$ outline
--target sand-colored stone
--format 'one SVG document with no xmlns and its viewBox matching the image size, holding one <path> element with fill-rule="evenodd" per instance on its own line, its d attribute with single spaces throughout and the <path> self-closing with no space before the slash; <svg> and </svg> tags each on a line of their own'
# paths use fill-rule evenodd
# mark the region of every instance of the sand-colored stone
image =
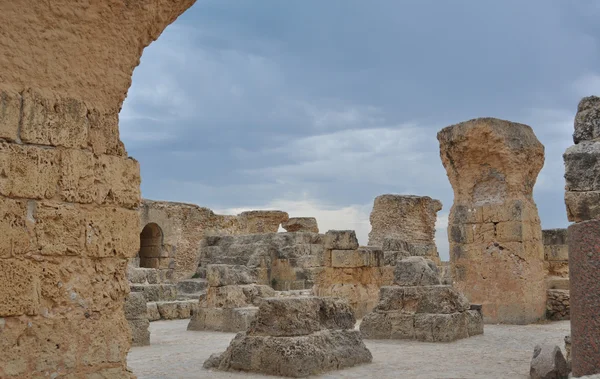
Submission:
<svg viewBox="0 0 600 379">
<path fill-rule="evenodd" d="M 414 244 L 422 244 L 433 245 L 434 252 L 432 253 L 432 257 L 438 257 L 434 242 L 435 232 L 435 225 L 438 211 L 442 210 L 442 205 L 440 201 L 431 198 L 427 196 L 399 195 L 386 194 L 375 197 L 373 209 L 370 216 L 371 230 L 369 234 L 369 245 L 374 246 L 383 246 L 385 238 L 392 238 Z"/>
<path fill-rule="evenodd" d="M 243 212 L 238 216 L 240 224 L 244 234 L 267 233 L 274 233 L 278 231 L 280 225 L 288 220 L 289 216 L 286 212 L 275 210 L 270 211 L 268 210 L 259 210 L 255 211 L 249 211 Z"/>
<path fill-rule="evenodd" d="M 9 229 L 1 252 L 3 283 L 9 283 L 0 290 L 2 329 L 0 341 L 0 377 L 131 378 L 125 359 L 130 343 L 130 332 L 122 309 L 128 286 L 125 274 L 127 258 L 134 256 L 139 246 L 139 217 L 134 209 L 139 203 L 139 165 L 128 158 L 118 135 L 118 115 L 143 49 L 160 35 L 163 29 L 192 4 L 194 0 L 178 1 L 99 2 L 81 3 L 58 0 L 49 4 L 32 1 L 1 2 L 0 9 L 0 50 L 7 53 L 0 55 L 0 155 L 0 187 L 6 224 Z"/>
<path fill-rule="evenodd" d="M 281 224 L 284 229 L 289 232 L 306 232 L 319 233 L 317 221 L 314 217 L 293 217 L 295 218 L 290 218 L 286 221 Z"/>
<path fill-rule="evenodd" d="M 483 305 L 483 314 L 486 322 L 518 323 L 522 324 L 534 322 L 544 317 L 545 307 L 545 274 L 543 264 L 543 249 L 540 222 L 532 195 L 533 186 L 544 161 L 544 147 L 537 139 L 529 126 L 491 118 L 472 120 L 445 128 L 438 133 L 441 157 L 454 191 L 454 203 L 450 213 L 448 231 L 452 266 L 455 286 L 468 297 L 471 302 Z"/>
</svg>

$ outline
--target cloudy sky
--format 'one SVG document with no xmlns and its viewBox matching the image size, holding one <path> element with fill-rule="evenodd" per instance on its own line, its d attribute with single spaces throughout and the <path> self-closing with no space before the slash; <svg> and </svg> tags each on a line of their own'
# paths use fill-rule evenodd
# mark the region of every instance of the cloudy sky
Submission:
<svg viewBox="0 0 600 379">
<path fill-rule="evenodd" d="M 141 161 L 142 194 L 145 198 L 196 203 L 222 213 L 236 213 L 248 209 L 282 209 L 294 216 L 316 216 L 321 229 L 356 229 L 361 243 L 366 244 L 370 227 L 368 218 L 375 196 L 386 193 L 426 195 L 442 200 L 444 207 L 439 216 L 436 240 L 443 259 L 448 257 L 445 226 L 453 195 L 440 159 L 436 132 L 445 126 L 484 115 L 530 124 L 546 149 L 546 161 L 534 191 L 544 228 L 566 227 L 562 154 L 572 142 L 573 117 L 580 97 L 600 93 L 600 2 L 593 0 L 564 1 L 542 0 L 450 0 L 313 0 L 291 1 L 200 0 L 145 50 L 121 113 L 121 135 L 130 155 Z"/>
</svg>

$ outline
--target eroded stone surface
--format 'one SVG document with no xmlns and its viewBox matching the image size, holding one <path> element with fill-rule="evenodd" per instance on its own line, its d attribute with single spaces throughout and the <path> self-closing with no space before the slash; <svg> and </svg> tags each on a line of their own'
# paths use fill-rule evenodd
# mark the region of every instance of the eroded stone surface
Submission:
<svg viewBox="0 0 600 379">
<path fill-rule="evenodd" d="M 534 322 L 544 317 L 545 309 L 545 274 L 543 264 L 543 249 L 540 222 L 532 195 L 532 190 L 544 160 L 544 147 L 538 140 L 529 126 L 491 118 L 472 120 L 445 128 L 438 133 L 441 157 L 454 191 L 454 203 L 450 213 L 448 230 L 454 285 L 473 302 L 483 305 L 483 314 L 486 322 L 518 323 L 522 324 Z"/>
<path fill-rule="evenodd" d="M 291 232 L 306 232 L 319 233 L 317 221 L 314 217 L 293 217 L 295 218 L 290 218 L 281 225 L 286 231 Z"/>
<path fill-rule="evenodd" d="M 440 275 L 437 266 L 430 260 L 420 257 L 408 257 L 398 261 L 394 270 L 394 284 L 401 286 L 421 286 L 436 285 L 440 284 Z"/>
<path fill-rule="evenodd" d="M 590 141 L 600 139 L 600 97 L 596 96 L 590 96 L 582 99 L 578 105 L 577 113 L 575 118 L 573 140 L 575 144 L 577 144 L 583 141 Z"/>
<path fill-rule="evenodd" d="M 385 238 L 392 238 L 414 244 L 427 245 L 432 246 L 431 257 L 439 258 L 434 242 L 435 232 L 435 224 L 438 211 L 442 209 L 441 201 L 425 196 L 403 195 L 395 195 L 388 194 L 378 196 L 374 201 L 373 209 L 370 216 L 371 230 L 369 234 L 369 246 L 383 246 Z M 392 250 L 387 247 L 383 250 Z"/>
<path fill-rule="evenodd" d="M 239 333 L 223 354 L 211 356 L 203 367 L 232 371 L 246 371 L 294 377 L 303 377 L 333 370 L 340 369 L 372 361 L 372 355 L 363 343 L 359 332 L 353 329 L 355 320 L 347 303 L 340 300 L 311 297 L 266 298 L 260 305 L 257 317 L 252 323 L 247 333 Z"/>
<path fill-rule="evenodd" d="M 536 345 L 535 347 L 530 369 L 530 379 L 568 379 L 569 371 L 567 363 L 559 347 L 558 346 L 544 345 L 545 346 Z"/>
</svg>

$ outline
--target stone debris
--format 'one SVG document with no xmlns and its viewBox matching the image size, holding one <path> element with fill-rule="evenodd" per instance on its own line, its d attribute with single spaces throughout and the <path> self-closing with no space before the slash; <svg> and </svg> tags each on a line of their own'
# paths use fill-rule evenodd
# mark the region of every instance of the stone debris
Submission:
<svg viewBox="0 0 600 379">
<path fill-rule="evenodd" d="M 293 218 L 289 218 L 287 221 L 283 222 L 281 226 L 288 232 L 304 232 L 319 233 L 319 230 L 316 218 L 312 217 L 295 217 Z"/>
<path fill-rule="evenodd" d="M 146 299 L 142 293 L 136 293 L 132 292 L 127 297 L 124 306 L 125 317 L 129 325 L 132 341 L 132 346 L 145 346 L 150 345 L 150 340 L 149 321 L 147 311 Z"/>
<path fill-rule="evenodd" d="M 291 377 L 304 377 L 329 371 L 343 369 L 372 361 L 372 355 L 363 343 L 359 332 L 354 329 L 355 320 L 351 309 L 347 303 L 340 299 L 312 297 L 288 297 L 284 298 L 267 298 L 262 301 L 255 318 L 246 332 L 238 333 L 224 353 L 212 355 L 204 364 L 204 368 L 228 371 L 242 371 Z"/>
<path fill-rule="evenodd" d="M 364 338 L 373 339 L 412 339 L 431 342 L 448 342 L 476 335 L 483 333 L 483 320 L 480 307 L 471 307 L 466 297 L 450 286 L 440 284 L 437 268 L 433 262 L 421 257 L 410 257 L 399 261 L 396 265 L 394 273 L 394 286 L 387 286 L 381 287 L 379 301 L 371 313 L 367 314 L 363 319 L 360 326 L 360 330 Z"/>
<path fill-rule="evenodd" d="M 454 202 L 449 215 L 448 234 L 454 285 L 474 303 L 482 304 L 485 322 L 492 323 L 526 324 L 536 322 L 545 317 L 546 295 L 542 237 L 539 217 L 532 193 L 538 174 L 544 163 L 544 149 L 530 126 L 492 118 L 479 118 L 444 128 L 437 135 L 440 146 L 440 155 L 454 192 Z"/>
<path fill-rule="evenodd" d="M 534 352 L 530 367 L 530 379 L 567 379 L 569 375 L 569 367 L 559 347 L 550 345 L 538 345 L 534 347 Z"/>
</svg>

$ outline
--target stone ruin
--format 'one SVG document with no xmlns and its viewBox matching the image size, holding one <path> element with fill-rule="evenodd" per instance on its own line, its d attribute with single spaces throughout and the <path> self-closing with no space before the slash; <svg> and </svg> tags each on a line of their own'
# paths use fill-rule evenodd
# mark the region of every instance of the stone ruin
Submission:
<svg viewBox="0 0 600 379">
<path fill-rule="evenodd" d="M 570 317 L 570 294 L 569 287 L 568 246 L 567 229 L 550 229 L 542 231 L 544 247 L 544 263 L 546 274 L 547 293 L 546 316 L 548 320 L 558 321 L 559 320 L 568 320 Z"/>
<path fill-rule="evenodd" d="M 379 302 L 372 312 L 366 315 L 359 326 L 364 339 L 411 339 L 430 342 L 448 342 L 476 335 L 483 334 L 483 319 L 480 306 L 471 306 L 466 298 L 451 286 L 447 285 L 440 285 L 440 277 L 437 267 L 433 262 L 422 257 L 408 257 L 398 261 L 395 267 L 394 276 L 394 285 L 381 287 Z"/>
<path fill-rule="evenodd" d="M 313 217 L 293 217 L 295 218 L 290 218 L 286 221 L 282 222 L 281 226 L 288 232 L 304 232 L 319 233 L 319 229 L 318 227 L 317 220 Z"/>
<path fill-rule="evenodd" d="M 132 346 L 143 346 L 150 345 L 149 318 L 148 319 L 146 299 L 143 294 L 132 292 L 127 296 L 124 307 L 125 317 L 129 325 L 131 332 Z"/>
<path fill-rule="evenodd" d="M 290 297 L 286 298 L 266 298 L 261 301 L 257 314 L 247 331 L 237 334 L 225 352 L 213 355 L 204 363 L 204 367 L 227 371 L 242 371 L 291 377 L 303 377 L 371 362 L 373 357 L 362 341 L 360 332 L 354 329 L 356 320 L 351 309 L 346 302 L 338 299 L 313 297 Z"/>
<path fill-rule="evenodd" d="M 209 286 L 205 296 L 201 298 L 199 306 L 194 313 L 188 325 L 188 330 L 206 330 L 228 332 L 236 332 L 246 330 L 258 311 L 258 304 L 262 298 L 275 296 L 275 291 L 267 284 L 256 284 L 260 282 L 267 282 L 266 278 L 260 279 L 257 268 L 240 265 L 211 264 L 207 266 L 207 277 Z"/>
<path fill-rule="evenodd" d="M 468 121 L 442 129 L 438 134 L 441 158 L 454 192 L 454 202 L 449 217 L 448 234 L 454 283 L 458 290 L 464 293 L 471 302 L 482 304 L 484 320 L 489 323 L 528 324 L 545 318 L 546 296 L 542 235 L 537 209 L 532 196 L 533 187 L 544 162 L 544 147 L 538 140 L 529 126 L 491 118 L 482 118 Z"/>
<path fill-rule="evenodd" d="M 600 346 L 597 341 L 600 334 L 600 320 L 598 316 L 600 309 L 600 240 L 600 183 L 598 179 L 600 171 L 600 97 L 593 96 L 584 98 L 580 101 L 575 119 L 573 139 L 576 144 L 568 148 L 564 154 L 565 170 L 565 201 L 569 221 L 576 222 L 568 228 L 568 237 L 571 323 L 571 360 L 573 376 L 577 377 L 587 375 L 600 374 Z"/>
<path fill-rule="evenodd" d="M 425 196 L 384 194 L 376 197 L 370 217 L 371 229 L 368 245 L 382 247 L 388 257 L 391 252 L 407 251 L 409 255 L 421 255 L 439 264 L 440 260 L 434 240 L 435 236 L 435 225 L 438 211 L 442 209 L 441 201 Z M 397 256 L 393 256 L 390 262 L 395 262 Z"/>
</svg>

